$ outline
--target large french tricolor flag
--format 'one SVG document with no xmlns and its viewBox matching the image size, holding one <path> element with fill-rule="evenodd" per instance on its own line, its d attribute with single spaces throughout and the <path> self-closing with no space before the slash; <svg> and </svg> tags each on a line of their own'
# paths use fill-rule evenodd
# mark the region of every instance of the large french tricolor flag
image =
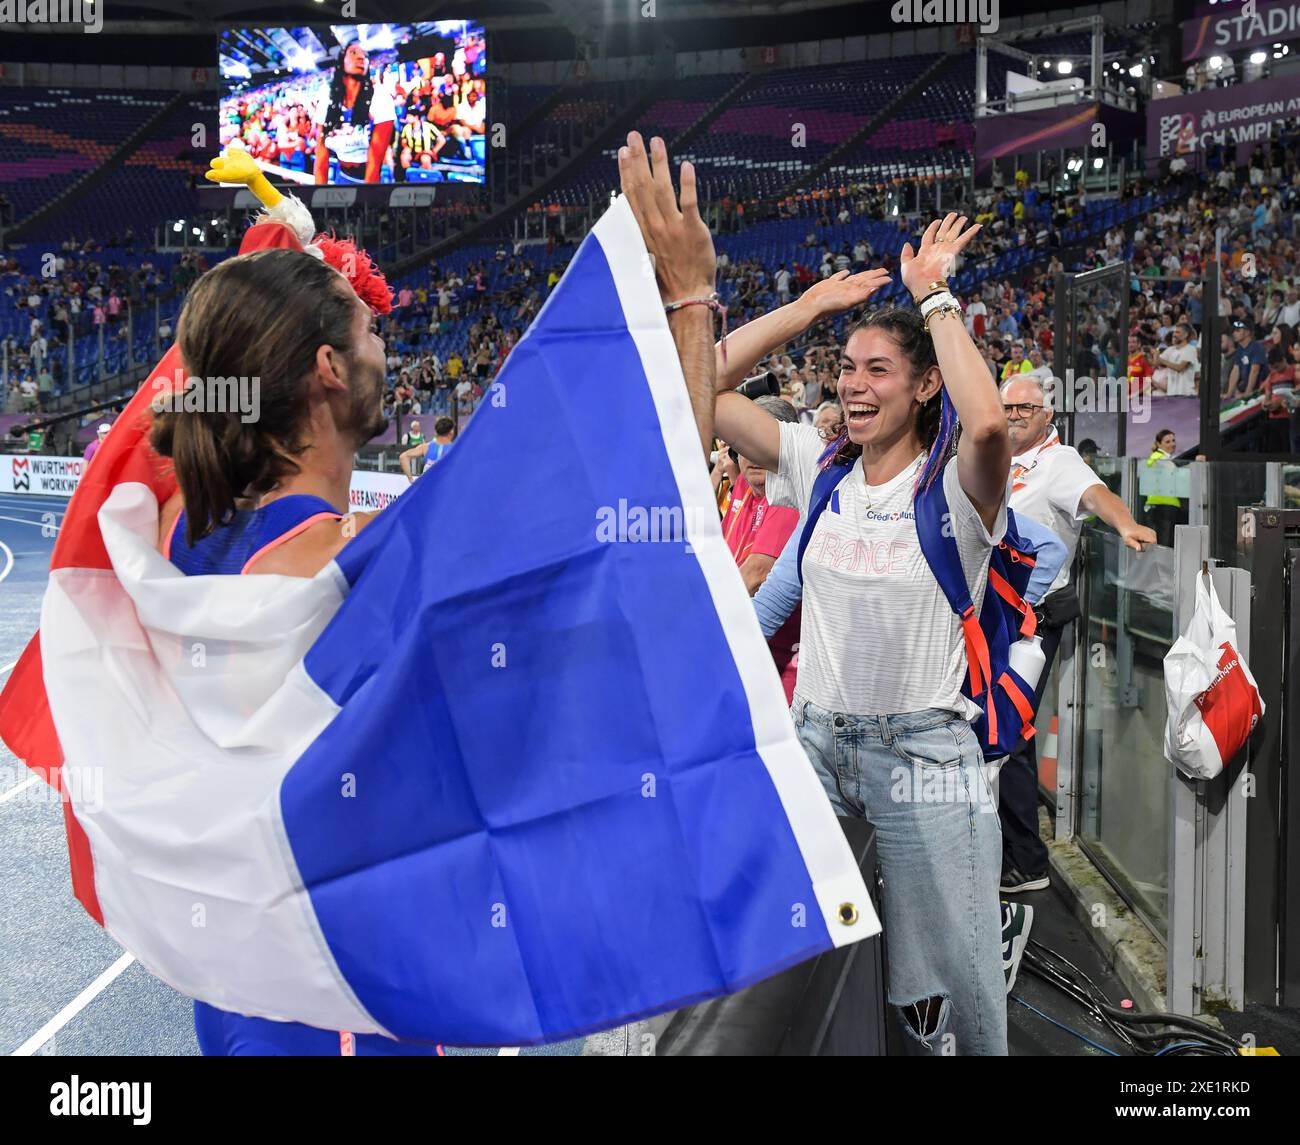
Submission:
<svg viewBox="0 0 1300 1145">
<path fill-rule="evenodd" d="M 44 603 L 39 646 L 24 658 L 0 715 L 0 729 L 19 755 L 61 755 L 77 896 L 143 965 L 182 992 L 228 1010 L 330 1028 L 465 1045 L 528 1044 L 569 1037 L 735 990 L 826 950 L 876 934 L 878 920 L 826 797 L 797 739 L 750 601 L 723 543 L 684 381 L 635 219 L 621 199 L 593 230 L 456 446 L 316 577 L 184 577 L 156 552 L 159 503 L 169 480 L 143 444 L 73 500 Z M 140 398 L 109 437 L 143 433 Z M 40 721 L 34 679 L 42 678 L 57 744 Z M 73 781 L 87 767 L 102 775 L 102 799 L 84 798 L 99 785 Z"/>
</svg>

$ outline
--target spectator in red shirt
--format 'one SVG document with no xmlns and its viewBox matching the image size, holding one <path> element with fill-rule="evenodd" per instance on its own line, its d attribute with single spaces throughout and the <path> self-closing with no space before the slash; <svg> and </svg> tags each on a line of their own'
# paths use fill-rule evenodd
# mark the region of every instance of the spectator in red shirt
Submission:
<svg viewBox="0 0 1300 1145">
<path fill-rule="evenodd" d="M 765 493 L 767 472 L 740 455 L 737 460 L 740 470 L 723 524 L 724 537 L 751 596 L 757 592 L 798 524 L 799 513 L 793 509 L 768 505 Z M 796 609 L 768 642 L 786 693 L 787 702 L 791 702 L 797 669 L 797 645 L 800 629 L 800 610 Z M 797 423 L 798 415 L 793 405 L 784 399 L 769 395 L 754 400 L 780 421 Z"/>
<path fill-rule="evenodd" d="M 1270 371 L 1263 384 L 1264 401 L 1263 407 L 1267 412 L 1266 439 L 1265 447 L 1268 452 L 1281 453 L 1295 452 L 1300 439 L 1300 409 L 1292 409 L 1296 404 L 1296 367 L 1288 361 L 1280 346 L 1275 345 L 1267 352 Z"/>
<path fill-rule="evenodd" d="M 1150 391 L 1152 378 L 1154 371 L 1136 335 L 1130 334 L 1129 339 L 1128 377 L 1129 381 L 1130 395 L 1146 394 Z"/>
</svg>

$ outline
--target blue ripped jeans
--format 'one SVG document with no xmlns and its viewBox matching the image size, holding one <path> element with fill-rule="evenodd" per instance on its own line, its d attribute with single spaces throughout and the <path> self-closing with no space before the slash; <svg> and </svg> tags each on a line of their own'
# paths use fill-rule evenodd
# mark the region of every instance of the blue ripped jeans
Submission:
<svg viewBox="0 0 1300 1145">
<path fill-rule="evenodd" d="M 796 693 L 791 710 L 802 743 L 838 815 L 866 817 L 876 829 L 878 858 L 883 878 L 884 935 L 887 953 L 889 1002 L 900 1009 L 900 1024 L 912 1050 L 920 1055 L 1003 1055 L 1007 1054 L 1006 995 L 1002 966 L 999 892 L 1002 846 L 999 818 L 985 775 L 979 744 L 968 723 L 952 712 L 937 709 L 887 716 L 858 716 L 824 710 Z"/>
</svg>

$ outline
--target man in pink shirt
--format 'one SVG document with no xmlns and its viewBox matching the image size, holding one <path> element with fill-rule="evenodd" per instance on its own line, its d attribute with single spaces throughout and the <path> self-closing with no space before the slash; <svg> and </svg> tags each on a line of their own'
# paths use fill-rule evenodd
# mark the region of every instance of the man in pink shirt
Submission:
<svg viewBox="0 0 1300 1145">
<path fill-rule="evenodd" d="M 83 455 L 83 461 L 88 465 L 109 433 L 111 426 L 107 423 L 101 423 L 98 428 L 96 439 L 91 441 L 87 446 Z"/>
</svg>

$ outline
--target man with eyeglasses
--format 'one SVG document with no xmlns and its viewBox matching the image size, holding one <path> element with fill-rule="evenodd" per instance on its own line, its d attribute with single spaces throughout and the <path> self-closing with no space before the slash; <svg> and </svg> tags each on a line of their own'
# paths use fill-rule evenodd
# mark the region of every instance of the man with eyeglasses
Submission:
<svg viewBox="0 0 1300 1145">
<path fill-rule="evenodd" d="M 1116 530 L 1124 544 L 1140 553 L 1157 542 L 1153 530 L 1137 523 L 1120 498 L 1114 495 L 1072 447 L 1062 444 L 1052 423 L 1053 407 L 1041 377 L 1019 374 L 1000 388 L 1012 449 L 1010 506 L 1015 513 L 1049 527 L 1066 545 L 1069 559 L 1036 610 L 1045 662 L 1037 687 L 1035 709 L 1041 700 L 1065 625 L 1080 614 L 1073 576 L 1073 561 L 1083 521 L 1094 515 Z M 1011 894 L 1048 888 L 1047 853 L 1038 830 L 1036 738 L 1022 740 L 999 772 L 999 810 L 1003 834 L 1003 863 L 1001 892 Z"/>
</svg>

